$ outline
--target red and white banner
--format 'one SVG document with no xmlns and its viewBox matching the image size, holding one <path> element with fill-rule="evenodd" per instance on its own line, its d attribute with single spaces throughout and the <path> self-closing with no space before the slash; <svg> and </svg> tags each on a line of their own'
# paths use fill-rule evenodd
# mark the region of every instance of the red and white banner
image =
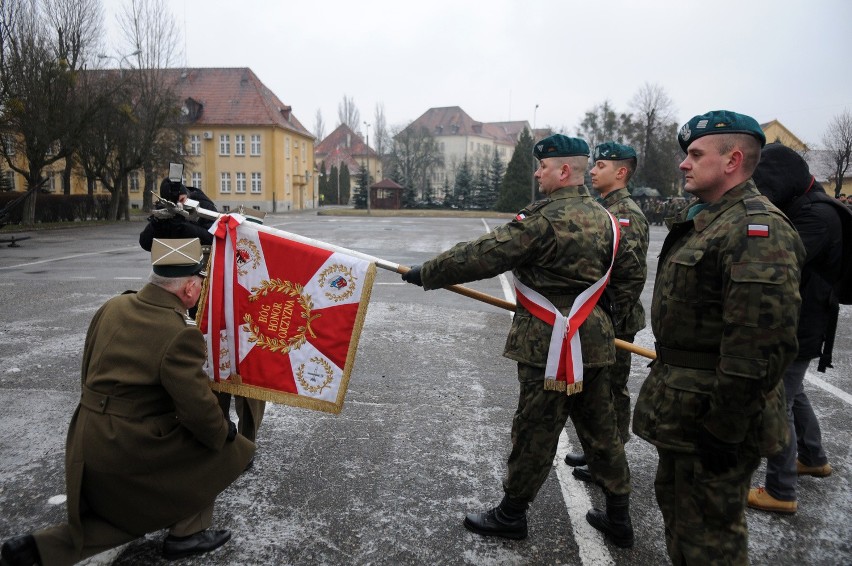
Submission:
<svg viewBox="0 0 852 566">
<path fill-rule="evenodd" d="M 375 275 L 375 265 L 365 260 L 294 241 L 250 222 L 238 214 L 221 216 L 211 230 L 215 235 L 211 256 L 206 291 L 199 309 L 199 324 L 207 342 L 208 355 L 207 368 L 213 389 L 243 396 L 339 414 L 342 407 Z"/>
</svg>

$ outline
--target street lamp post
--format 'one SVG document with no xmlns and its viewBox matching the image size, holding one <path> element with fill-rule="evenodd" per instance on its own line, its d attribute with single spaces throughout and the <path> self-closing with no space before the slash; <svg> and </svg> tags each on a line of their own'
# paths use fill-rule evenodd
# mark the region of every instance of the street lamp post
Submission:
<svg viewBox="0 0 852 566">
<path fill-rule="evenodd" d="M 364 122 L 366 133 L 365 161 L 366 163 L 365 168 L 366 174 L 365 185 L 364 189 L 366 192 L 366 201 L 367 211 L 370 215 L 370 208 L 371 204 L 369 182 L 369 137 L 369 133 L 370 123 Z"/>
<path fill-rule="evenodd" d="M 532 164 L 532 169 L 531 192 L 531 203 L 535 202 L 536 184 L 534 175 L 536 168 L 537 170 L 535 157 L 533 157 Z M 536 141 L 535 137 L 536 119 L 537 109 L 540 105 L 536 103 L 534 110 L 533 129 L 532 133 L 533 145 L 535 145 Z"/>
</svg>

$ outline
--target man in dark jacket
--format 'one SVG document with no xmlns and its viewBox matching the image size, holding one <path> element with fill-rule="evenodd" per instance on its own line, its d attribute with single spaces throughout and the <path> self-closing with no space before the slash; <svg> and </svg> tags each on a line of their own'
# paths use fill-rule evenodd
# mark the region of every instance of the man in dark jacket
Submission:
<svg viewBox="0 0 852 566">
<path fill-rule="evenodd" d="M 160 186 L 160 197 L 177 206 L 171 207 L 158 203 L 148 219 L 148 223 L 139 236 L 140 246 L 147 251 L 151 251 L 153 239 L 188 238 L 199 238 L 203 247 L 212 245 L 213 236 L 208 231 L 214 221 L 206 218 L 195 217 L 187 212 L 184 216 L 181 206 L 187 199 L 198 201 L 199 207 L 216 212 L 216 207 L 212 200 L 200 189 L 193 187 L 187 187 L 181 183 L 172 181 L 168 178 L 164 178 Z"/>
<path fill-rule="evenodd" d="M 788 216 L 797 230 L 806 249 L 806 257 L 801 274 L 800 292 L 802 300 L 797 336 L 799 347 L 798 354 L 783 376 L 787 406 L 787 415 L 791 440 L 786 450 L 767 459 L 766 487 L 751 488 L 747 505 L 761 510 L 792 514 L 797 510 L 796 488 L 798 475 L 827 476 L 833 472 L 822 446 L 819 423 L 803 388 L 804 377 L 811 360 L 831 353 L 824 350 L 823 345 L 826 340 L 833 341 L 832 320 L 836 320 L 838 305 L 831 288 L 840 279 L 842 264 L 842 231 L 841 220 L 821 185 L 816 182 L 803 158 L 793 150 L 777 143 L 768 145 L 763 149 L 760 162 L 753 176 L 759 191 Z"/>
<path fill-rule="evenodd" d="M 215 550 L 230 539 L 231 531 L 210 529 L 215 497 L 239 477 L 254 453 L 254 444 L 238 434 L 235 426 L 224 418 L 202 367 L 206 357 L 204 338 L 186 311 L 195 304 L 202 289 L 201 247 L 197 240 L 174 241 L 164 248 L 158 239 L 152 253 L 154 272 L 140 292 L 127 292 L 106 302 L 96 313 L 88 329 L 83 354 L 80 402 L 70 423 L 66 444 L 65 466 L 68 522 L 7 540 L 2 547 L 0 563 L 6 566 L 69 565 L 166 527 L 170 531 L 163 544 L 163 556 L 169 560 Z"/>
</svg>

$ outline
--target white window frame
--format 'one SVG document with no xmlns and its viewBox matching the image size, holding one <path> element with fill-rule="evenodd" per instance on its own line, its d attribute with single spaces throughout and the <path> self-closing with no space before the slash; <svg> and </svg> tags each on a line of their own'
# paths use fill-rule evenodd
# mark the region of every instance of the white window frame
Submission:
<svg viewBox="0 0 852 566">
<path fill-rule="evenodd" d="M 260 172 L 251 172 L 251 194 L 262 194 L 262 177 Z"/>
<path fill-rule="evenodd" d="M 285 139 L 285 157 L 286 159 L 290 159 L 291 153 L 290 138 L 288 137 L 286 138 Z"/>
<path fill-rule="evenodd" d="M 251 146 L 250 145 L 251 156 L 261 156 L 261 134 L 252 134 L 250 140 Z"/>
<path fill-rule="evenodd" d="M 190 134 L 190 154 L 196 156 L 201 155 L 201 136 L 198 134 Z"/>
<path fill-rule="evenodd" d="M 219 153 L 219 155 L 226 156 L 230 156 L 230 134 L 220 134 Z"/>
<path fill-rule="evenodd" d="M 246 172 L 235 172 L 235 194 L 246 194 Z"/>
<path fill-rule="evenodd" d="M 203 190 L 202 183 L 202 174 L 199 172 L 192 172 L 191 174 L 192 186 L 200 190 Z"/>
<path fill-rule="evenodd" d="M 220 194 L 231 194 L 231 176 L 230 172 L 221 172 L 220 175 Z"/>
<path fill-rule="evenodd" d="M 245 156 L 246 152 L 245 134 L 235 134 L 235 150 L 234 154 L 237 156 Z"/>
<path fill-rule="evenodd" d="M 139 177 L 139 171 L 131 171 L 128 176 L 128 188 L 129 192 L 139 192 L 140 188 Z"/>
</svg>

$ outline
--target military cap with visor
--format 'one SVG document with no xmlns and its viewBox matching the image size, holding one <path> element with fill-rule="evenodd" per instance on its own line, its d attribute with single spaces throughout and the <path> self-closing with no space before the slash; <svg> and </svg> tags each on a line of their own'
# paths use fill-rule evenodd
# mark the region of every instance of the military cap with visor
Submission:
<svg viewBox="0 0 852 566">
<path fill-rule="evenodd" d="M 201 242 L 198 238 L 174 239 L 159 239 L 155 238 L 152 243 L 151 256 L 153 273 L 163 277 L 185 277 L 193 275 L 205 276 Z"/>
<path fill-rule="evenodd" d="M 533 154 L 536 159 L 540 159 L 554 157 L 589 156 L 589 147 L 586 141 L 579 138 L 574 138 L 559 134 L 554 134 L 538 142 L 534 145 Z"/>
<path fill-rule="evenodd" d="M 748 134 L 759 140 L 762 148 L 766 142 L 765 135 L 757 121 L 749 116 L 726 110 L 714 110 L 702 115 L 696 116 L 683 125 L 678 134 L 678 142 L 685 153 L 689 145 L 695 140 L 706 135 L 719 134 Z"/>
<path fill-rule="evenodd" d="M 630 146 L 617 143 L 613 141 L 609 141 L 600 144 L 596 146 L 593 154 L 593 158 L 595 161 L 602 160 L 624 160 L 638 157 L 637 156 L 635 150 Z"/>
</svg>

